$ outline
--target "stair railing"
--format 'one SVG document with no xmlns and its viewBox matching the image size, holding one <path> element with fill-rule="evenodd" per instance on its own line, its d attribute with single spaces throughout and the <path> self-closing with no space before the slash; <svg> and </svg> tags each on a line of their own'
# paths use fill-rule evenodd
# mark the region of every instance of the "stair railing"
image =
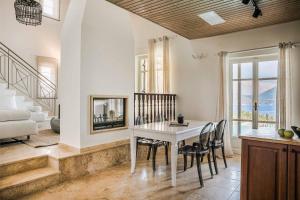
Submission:
<svg viewBox="0 0 300 200">
<path fill-rule="evenodd" d="M 4 44 L 0 42 L 0 81 L 6 83 L 8 89 L 15 89 L 23 95 L 31 99 L 35 103 L 41 106 L 46 110 L 50 112 L 51 115 L 55 115 L 56 108 L 57 90 L 57 86 L 53 83 L 43 75 L 35 68 L 23 59 L 13 51 Z"/>
</svg>

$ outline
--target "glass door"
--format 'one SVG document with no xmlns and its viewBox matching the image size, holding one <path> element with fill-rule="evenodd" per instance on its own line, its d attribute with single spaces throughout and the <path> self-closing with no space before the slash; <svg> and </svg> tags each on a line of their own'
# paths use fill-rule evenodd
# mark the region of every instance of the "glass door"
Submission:
<svg viewBox="0 0 300 200">
<path fill-rule="evenodd" d="M 275 131 L 276 127 L 276 98 L 278 70 L 278 60 L 276 55 L 272 57 L 253 58 L 232 60 L 230 64 L 232 84 L 231 93 L 231 107 L 232 125 L 231 123 L 233 146 L 235 148 L 239 148 L 240 144 L 239 145 L 238 135 L 251 133 L 254 128 L 260 133 L 266 133 Z"/>
<path fill-rule="evenodd" d="M 254 127 L 253 121 L 254 117 L 253 107 L 252 107 L 254 99 L 254 79 L 253 72 L 254 66 L 252 62 L 243 62 L 239 63 L 234 63 L 232 66 L 232 135 L 237 138 L 241 132 L 246 133 L 250 132 Z"/>
<path fill-rule="evenodd" d="M 276 114 L 277 110 L 276 109 L 277 84 L 278 70 L 278 60 L 258 60 L 257 66 L 258 68 L 258 77 L 257 75 L 258 83 L 256 105 L 256 111 L 257 119 L 256 128 L 259 132 L 264 133 L 274 132 L 276 129 Z"/>
</svg>

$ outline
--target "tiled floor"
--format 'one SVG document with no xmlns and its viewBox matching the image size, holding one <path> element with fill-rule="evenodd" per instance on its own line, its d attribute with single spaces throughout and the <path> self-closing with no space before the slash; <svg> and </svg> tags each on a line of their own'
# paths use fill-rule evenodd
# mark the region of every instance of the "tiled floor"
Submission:
<svg viewBox="0 0 300 200">
<path fill-rule="evenodd" d="M 203 172 L 205 180 L 205 186 L 201 189 L 199 184 L 196 167 L 190 168 L 183 173 L 183 159 L 178 159 L 177 183 L 177 187 L 171 187 L 170 175 L 170 166 L 166 166 L 163 159 L 158 160 L 158 170 L 154 173 L 152 172 L 151 161 L 142 161 L 138 162 L 136 173 L 130 176 L 130 165 L 128 164 L 117 166 L 95 174 L 86 176 L 75 180 L 58 185 L 41 192 L 24 197 L 23 200 L 51 200 L 55 199 L 60 200 L 83 200 L 92 199 L 102 200 L 126 199 L 135 200 L 150 199 L 179 200 L 183 199 L 192 200 L 196 199 L 207 200 L 234 200 L 239 199 L 240 175 L 240 158 L 237 156 L 228 160 L 229 167 L 225 170 L 222 160 L 218 160 L 219 166 L 219 175 L 215 175 L 211 180 L 208 168 L 207 163 L 203 163 Z"/>
</svg>

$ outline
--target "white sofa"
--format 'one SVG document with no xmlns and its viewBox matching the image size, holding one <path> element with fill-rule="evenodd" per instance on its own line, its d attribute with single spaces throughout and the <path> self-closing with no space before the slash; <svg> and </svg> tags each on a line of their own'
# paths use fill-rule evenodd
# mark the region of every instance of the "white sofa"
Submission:
<svg viewBox="0 0 300 200">
<path fill-rule="evenodd" d="M 31 120 L 23 120 L 21 121 L 14 121 L 4 122 L 0 122 L 0 139 L 13 138 L 23 136 L 27 136 L 28 140 L 30 137 L 30 135 L 37 134 L 37 123 Z"/>
</svg>

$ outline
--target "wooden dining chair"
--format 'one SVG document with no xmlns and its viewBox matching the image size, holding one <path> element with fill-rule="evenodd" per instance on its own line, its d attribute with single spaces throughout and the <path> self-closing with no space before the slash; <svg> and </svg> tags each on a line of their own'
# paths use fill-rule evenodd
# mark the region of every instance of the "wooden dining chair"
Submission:
<svg viewBox="0 0 300 200">
<path fill-rule="evenodd" d="M 139 145 L 148 146 L 147 160 L 149 160 L 152 152 L 152 167 L 154 172 L 156 169 L 156 155 L 158 147 L 162 147 L 162 145 L 165 149 L 165 153 L 166 165 L 168 165 L 168 149 L 169 145 L 168 142 L 157 140 L 156 140 L 140 137 L 137 138 L 136 148 L 136 152 L 138 152 L 138 147 Z M 145 124 L 145 120 L 141 117 L 137 117 L 135 125 L 140 125 Z"/>
<path fill-rule="evenodd" d="M 184 158 L 184 170 L 186 170 L 187 160 L 187 156 L 191 156 L 193 161 L 194 157 L 196 157 L 198 175 L 201 187 L 203 187 L 204 186 L 202 174 L 201 165 L 201 157 L 206 155 L 207 156 L 211 177 L 213 177 L 213 173 L 211 163 L 210 150 L 211 152 L 210 144 L 210 140 L 213 129 L 213 123 L 207 123 L 203 128 L 200 133 L 199 137 L 199 141 L 196 146 L 196 142 L 192 145 L 185 145 L 179 149 L 178 154 L 183 154 Z"/>
<path fill-rule="evenodd" d="M 224 134 L 227 122 L 225 119 L 223 120 L 222 120 L 216 125 L 215 130 L 213 135 L 213 139 L 211 142 L 211 146 L 213 158 L 214 165 L 216 173 L 217 175 L 218 173 L 218 169 L 216 155 L 216 149 L 220 149 L 221 147 L 223 160 L 224 162 L 225 168 L 227 168 L 227 163 L 225 154 L 224 139 Z"/>
</svg>

